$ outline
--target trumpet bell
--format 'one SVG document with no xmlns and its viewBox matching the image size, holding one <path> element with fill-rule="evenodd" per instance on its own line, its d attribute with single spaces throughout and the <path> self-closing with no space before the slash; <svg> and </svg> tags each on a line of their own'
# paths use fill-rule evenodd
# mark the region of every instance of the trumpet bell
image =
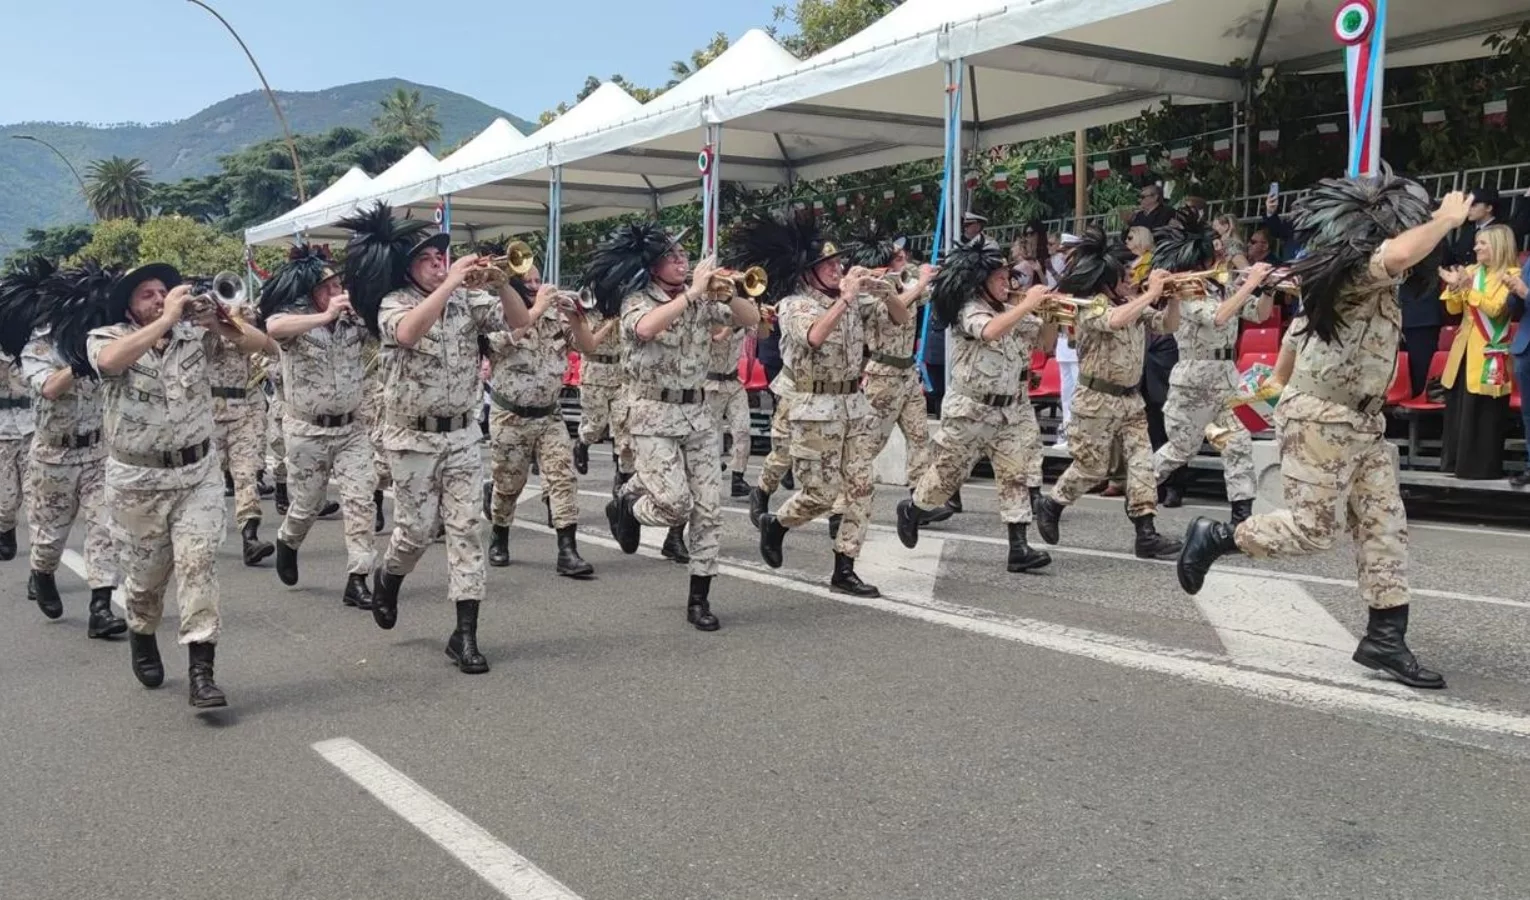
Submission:
<svg viewBox="0 0 1530 900">
<path fill-rule="evenodd" d="M 237 305 L 243 302 L 245 295 L 245 289 L 243 279 L 231 271 L 221 271 L 212 280 L 211 293 L 222 303 L 228 305 Z"/>
<path fill-rule="evenodd" d="M 512 241 L 506 248 L 505 262 L 509 273 L 516 276 L 524 276 L 530 269 L 534 261 L 534 255 L 532 249 L 527 243 L 520 241 Z"/>
<path fill-rule="evenodd" d="M 752 266 L 741 272 L 729 269 L 724 269 L 713 273 L 708 284 L 709 293 L 730 297 L 742 295 L 755 298 L 763 295 L 768 287 L 768 276 L 761 266 Z"/>
</svg>

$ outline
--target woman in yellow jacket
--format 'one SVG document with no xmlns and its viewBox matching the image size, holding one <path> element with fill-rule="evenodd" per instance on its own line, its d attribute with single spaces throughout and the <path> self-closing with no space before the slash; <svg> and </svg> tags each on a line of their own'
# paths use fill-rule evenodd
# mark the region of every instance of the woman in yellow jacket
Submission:
<svg viewBox="0 0 1530 900">
<path fill-rule="evenodd" d="M 1446 288 L 1442 295 L 1448 313 L 1462 315 L 1462 322 L 1452 346 L 1441 382 L 1448 391 L 1445 413 L 1441 469 L 1461 479 L 1485 480 L 1503 478 L 1504 443 L 1508 421 L 1512 366 L 1509 355 L 1510 318 L 1506 309 L 1510 291 L 1503 275 L 1518 270 L 1513 232 L 1507 225 L 1494 225 L 1477 232 L 1474 248 L 1477 261 L 1473 266 L 1440 271 Z"/>
</svg>

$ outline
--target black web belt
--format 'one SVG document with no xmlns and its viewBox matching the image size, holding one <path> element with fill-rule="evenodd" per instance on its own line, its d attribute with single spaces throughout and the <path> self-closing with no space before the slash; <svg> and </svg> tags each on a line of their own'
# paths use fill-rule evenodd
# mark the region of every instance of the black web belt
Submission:
<svg viewBox="0 0 1530 900">
<path fill-rule="evenodd" d="M 169 469 L 186 467 L 199 461 L 207 456 L 211 445 L 210 439 L 204 439 L 200 443 L 176 450 L 141 454 L 114 449 L 111 454 L 113 458 L 122 463 L 149 468 Z"/>
</svg>

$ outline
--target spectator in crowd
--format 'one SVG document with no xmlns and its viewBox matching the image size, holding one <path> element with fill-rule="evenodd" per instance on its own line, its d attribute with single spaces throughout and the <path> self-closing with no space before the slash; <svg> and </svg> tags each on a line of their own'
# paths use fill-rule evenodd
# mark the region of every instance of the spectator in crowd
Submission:
<svg viewBox="0 0 1530 900">
<path fill-rule="evenodd" d="M 997 242 L 984 233 L 987 221 L 986 217 L 974 211 L 969 210 L 962 215 L 962 227 L 964 239 L 969 240 L 981 236 L 987 244 L 991 245 L 996 251 L 999 247 Z"/>
<path fill-rule="evenodd" d="M 1530 261 L 1527 261 L 1519 273 L 1509 272 L 1505 279 L 1510 291 L 1508 306 L 1510 315 L 1521 322 L 1509 349 L 1514 362 L 1514 375 L 1522 396 L 1530 385 L 1530 326 L 1525 325 L 1524 316 L 1530 303 Z M 1527 460 L 1524 468 L 1509 480 L 1514 487 L 1530 486 L 1530 406 L 1522 405 L 1521 414 Z"/>
<path fill-rule="evenodd" d="M 1127 225 L 1127 229 L 1140 226 L 1151 230 L 1167 225 L 1172 217 L 1172 211 L 1163 201 L 1162 188 L 1156 184 L 1148 184 L 1139 190 L 1139 206 Z"/>
<path fill-rule="evenodd" d="M 1274 236 L 1268 228 L 1262 226 L 1251 231 L 1245 250 L 1247 260 L 1251 265 L 1263 262 L 1277 264 L 1281 262 L 1280 256 L 1274 248 Z"/>
<path fill-rule="evenodd" d="M 1399 291 L 1399 301 L 1402 311 L 1404 348 L 1408 355 L 1410 388 L 1410 396 L 1415 397 L 1424 392 L 1429 368 L 1438 345 L 1444 310 L 1441 301 L 1441 282 L 1437 272 L 1444 265 L 1449 248 L 1447 242 L 1442 241 L 1429 256 L 1413 270 L 1413 275 L 1404 282 Z"/>
<path fill-rule="evenodd" d="M 1512 229 L 1502 224 L 1479 229 L 1474 237 L 1476 264 L 1439 271 L 1446 288 L 1442 296 L 1448 313 L 1463 315 L 1463 323 L 1453 343 L 1441 384 L 1447 389 L 1441 469 L 1461 479 L 1484 480 L 1502 478 L 1504 441 L 1512 386 L 1508 351 L 1510 275 L 1517 274 L 1518 265 Z"/>
<path fill-rule="evenodd" d="M 1279 214 L 1280 201 L 1278 193 L 1267 196 L 1265 203 L 1265 214 L 1256 230 L 1250 234 L 1246 255 L 1250 264 L 1266 261 L 1276 265 L 1299 258 L 1301 248 L 1296 241 L 1292 222 Z M 1262 250 L 1256 251 L 1255 246 L 1256 241 L 1263 244 Z M 1256 252 L 1262 254 L 1256 258 Z"/>
<path fill-rule="evenodd" d="M 1211 222 L 1216 236 L 1215 243 L 1219 263 L 1225 263 L 1230 269 L 1245 269 L 1251 264 L 1247 258 L 1246 245 L 1241 224 L 1233 215 L 1224 213 L 1215 217 Z"/>
<path fill-rule="evenodd" d="M 1022 227 L 1011 246 L 1012 272 L 1018 287 L 1026 288 L 1039 283 L 1048 283 L 1046 260 L 1048 253 L 1047 231 L 1043 223 L 1038 220 L 1033 220 Z"/>
<path fill-rule="evenodd" d="M 1497 189 L 1487 185 L 1470 189 L 1472 203 L 1469 209 L 1467 221 L 1458 231 L 1449 253 L 1448 264 L 1455 267 L 1470 266 L 1478 260 L 1476 249 L 1476 236 L 1483 230 L 1498 222 L 1497 215 L 1500 198 Z M 1517 247 L 1517 242 L 1510 242 Z"/>
<path fill-rule="evenodd" d="M 1058 364 L 1061 381 L 1059 401 L 1062 419 L 1054 449 L 1068 451 L 1066 428 L 1072 417 L 1072 400 L 1077 385 L 1079 370 L 1077 353 L 1071 341 L 1071 328 L 1059 328 L 1054 354 Z M 1052 251 L 1048 261 L 1047 284 L 1055 287 L 1058 275 L 1066 266 L 1066 249 L 1077 244 L 1080 240 L 1072 234 L 1048 235 L 1048 248 Z"/>
</svg>

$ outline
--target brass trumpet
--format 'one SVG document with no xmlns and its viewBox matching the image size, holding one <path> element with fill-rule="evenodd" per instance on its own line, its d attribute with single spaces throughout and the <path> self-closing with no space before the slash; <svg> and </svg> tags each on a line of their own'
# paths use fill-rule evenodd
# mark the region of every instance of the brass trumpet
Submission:
<svg viewBox="0 0 1530 900">
<path fill-rule="evenodd" d="M 507 284 L 510 277 L 520 277 L 525 275 L 533 265 L 534 255 L 529 245 L 521 241 L 513 241 L 507 246 L 505 255 L 478 259 L 478 267 L 468 272 L 463 281 L 463 287 L 472 290 L 482 290 L 490 287 L 499 288 Z"/>
<path fill-rule="evenodd" d="M 1049 295 L 1042 302 L 1037 311 L 1044 322 L 1069 327 L 1075 326 L 1079 318 L 1087 314 L 1102 314 L 1109 306 L 1104 297 L 1097 296 L 1091 299 L 1086 299 L 1057 295 Z M 1014 295 L 1021 292 L 1012 292 L 1011 297 L 1013 302 Z"/>
<path fill-rule="evenodd" d="M 578 291 L 560 290 L 555 296 L 555 303 L 570 311 L 576 312 L 580 314 L 587 314 L 594 311 L 598 305 L 598 301 L 590 287 L 584 287 Z"/>
<path fill-rule="evenodd" d="M 1172 297 L 1182 300 L 1193 299 L 1207 295 L 1219 293 L 1225 284 L 1226 271 L 1213 269 L 1202 271 L 1170 274 L 1163 282 L 1163 296 L 1167 298 Z"/>
<path fill-rule="evenodd" d="M 903 286 L 900 276 L 896 273 L 890 272 L 886 267 L 870 268 L 860 268 L 859 273 L 863 278 L 861 285 L 861 292 L 878 299 L 885 300 L 895 298 L 902 292 Z M 856 273 L 857 269 L 853 269 L 847 274 Z"/>
<path fill-rule="evenodd" d="M 719 269 L 711 275 L 707 290 L 708 294 L 732 298 L 738 296 L 758 297 L 764 294 L 768 286 L 768 276 L 761 266 L 752 266 L 741 272 L 730 269 Z"/>
</svg>

